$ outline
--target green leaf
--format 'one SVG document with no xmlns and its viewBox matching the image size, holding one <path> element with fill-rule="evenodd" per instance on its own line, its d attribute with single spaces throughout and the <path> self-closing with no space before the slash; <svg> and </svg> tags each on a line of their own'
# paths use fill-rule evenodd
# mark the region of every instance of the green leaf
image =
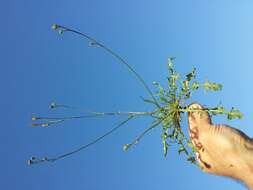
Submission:
<svg viewBox="0 0 253 190">
<path fill-rule="evenodd" d="M 187 160 L 188 161 L 190 161 L 192 163 L 196 163 L 196 161 L 195 157 L 191 156 L 189 156 Z"/>
<path fill-rule="evenodd" d="M 185 99 L 189 99 L 191 96 L 191 92 L 188 92 L 187 94 L 186 92 Z"/>
<path fill-rule="evenodd" d="M 183 80 L 182 86 L 184 91 L 187 91 L 189 88 L 189 81 L 185 80 L 184 82 Z"/>
<path fill-rule="evenodd" d="M 200 84 L 197 82 L 193 82 L 192 87 L 191 86 L 192 90 L 197 90 L 199 88 Z"/>
<path fill-rule="evenodd" d="M 178 151 L 179 154 L 181 154 L 181 153 L 186 151 L 185 147 L 181 146 Z"/>
<path fill-rule="evenodd" d="M 193 72 L 191 72 L 186 75 L 187 81 L 189 81 L 189 82 L 196 77 L 196 68 L 195 68 L 191 71 Z"/>
<path fill-rule="evenodd" d="M 168 70 L 169 70 L 172 75 L 174 71 L 173 65 L 173 61 L 175 58 L 176 57 L 172 57 L 168 59 Z"/>
<path fill-rule="evenodd" d="M 169 146 L 166 140 L 163 140 L 163 146 L 164 156 L 166 157 L 168 152 L 168 148 Z"/>
<path fill-rule="evenodd" d="M 217 83 L 212 83 L 207 80 L 206 80 L 203 86 L 204 86 L 204 89 L 208 91 L 209 90 L 218 91 L 222 89 L 222 85 Z"/>
<path fill-rule="evenodd" d="M 158 93 L 163 94 L 164 94 L 165 91 L 163 87 L 158 83 L 154 81 L 153 84 L 158 90 Z"/>
<path fill-rule="evenodd" d="M 243 114 L 238 110 L 236 108 L 232 107 L 231 111 L 228 113 L 227 118 L 228 120 L 237 119 L 235 118 L 242 119 L 243 118 Z"/>
<path fill-rule="evenodd" d="M 193 152 L 196 152 L 197 150 L 193 143 L 189 140 L 188 142 L 187 140 L 187 143 L 188 147 L 192 149 Z"/>
</svg>

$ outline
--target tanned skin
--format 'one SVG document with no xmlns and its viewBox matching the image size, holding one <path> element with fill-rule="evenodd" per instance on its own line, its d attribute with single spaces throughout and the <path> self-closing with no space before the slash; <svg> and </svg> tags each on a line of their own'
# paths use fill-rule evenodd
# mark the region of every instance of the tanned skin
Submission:
<svg viewBox="0 0 253 190">
<path fill-rule="evenodd" d="M 226 125 L 213 124 L 210 115 L 205 111 L 201 112 L 190 112 L 188 115 L 189 132 L 191 139 L 197 150 L 196 157 L 199 163 L 202 167 L 204 172 L 221 176 L 225 176 L 233 178 L 242 182 L 248 186 L 252 190 L 253 190 L 253 140 L 245 134 L 239 130 Z M 201 104 L 194 103 L 188 108 L 201 110 L 204 108 Z"/>
</svg>

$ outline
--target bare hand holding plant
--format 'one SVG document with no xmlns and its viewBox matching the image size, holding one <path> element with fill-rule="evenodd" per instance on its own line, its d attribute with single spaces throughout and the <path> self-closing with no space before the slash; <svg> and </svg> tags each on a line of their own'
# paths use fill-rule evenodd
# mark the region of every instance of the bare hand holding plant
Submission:
<svg viewBox="0 0 253 190">
<path fill-rule="evenodd" d="M 251 189 L 253 189 L 253 141 L 245 134 L 239 130 L 231 127 L 227 125 L 216 124 L 212 124 L 211 118 L 208 112 L 189 112 L 188 114 L 189 132 L 192 142 L 196 148 L 196 156 L 199 163 L 205 172 L 217 175 L 231 177 L 235 179 L 244 182 Z M 204 107 L 199 104 L 195 103 L 189 106 L 189 108 L 192 109 L 204 110 Z"/>
<path fill-rule="evenodd" d="M 194 69 L 183 77 L 174 70 L 173 63 L 174 58 L 169 58 L 168 63 L 168 69 L 169 73 L 168 80 L 168 87 L 164 88 L 157 82 L 153 83 L 157 90 L 154 94 L 142 78 L 123 58 L 106 46 L 95 39 L 81 32 L 58 25 L 54 24 L 52 28 L 62 34 L 68 32 L 76 34 L 86 38 L 91 46 L 103 49 L 119 61 L 119 63 L 124 64 L 127 68 L 137 79 L 143 86 L 149 95 L 149 98 L 143 98 L 144 102 L 152 105 L 152 111 L 148 112 L 139 111 L 137 112 L 87 112 L 83 115 L 75 116 L 69 116 L 56 118 L 48 117 L 33 117 L 32 120 L 36 122 L 32 125 L 45 127 L 54 126 L 70 120 L 104 116 L 126 116 L 128 117 L 106 133 L 89 143 L 77 149 L 62 155 L 51 158 L 45 157 L 41 158 L 33 157 L 28 160 L 29 165 L 45 162 L 53 162 L 64 158 L 79 152 L 96 143 L 120 128 L 130 120 L 140 117 L 148 116 L 153 118 L 153 121 L 148 128 L 131 142 L 123 146 L 124 151 L 138 144 L 146 134 L 150 133 L 154 128 L 161 127 L 161 137 L 164 156 L 166 156 L 168 151 L 169 146 L 174 145 L 178 147 L 178 153 L 186 155 L 188 161 L 198 165 L 206 172 L 235 178 L 243 181 L 253 189 L 251 180 L 244 178 L 238 174 L 243 170 L 247 171 L 248 176 L 252 176 L 253 171 L 252 162 L 252 152 L 253 148 L 252 141 L 244 134 L 238 130 L 229 127 L 224 125 L 212 125 L 211 119 L 210 115 L 214 115 L 221 114 L 226 115 L 228 120 L 239 118 L 240 120 L 243 116 L 237 109 L 233 108 L 229 111 L 224 108 L 221 104 L 212 108 L 205 108 L 199 104 L 188 104 L 194 92 L 202 88 L 206 91 L 218 91 L 222 89 L 222 84 L 214 83 L 208 81 L 200 82 L 196 80 L 196 69 Z M 185 113 L 188 113 L 190 139 L 185 135 L 182 129 L 181 120 Z M 53 103 L 49 106 L 53 109 L 60 108 L 72 109 L 74 107 Z"/>
</svg>

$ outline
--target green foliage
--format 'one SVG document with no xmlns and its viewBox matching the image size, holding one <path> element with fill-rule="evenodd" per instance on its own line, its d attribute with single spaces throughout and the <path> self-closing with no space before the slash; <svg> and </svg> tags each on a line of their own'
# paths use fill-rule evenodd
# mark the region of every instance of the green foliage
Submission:
<svg viewBox="0 0 253 190">
<path fill-rule="evenodd" d="M 227 119 L 230 120 L 238 118 L 241 119 L 243 118 L 243 114 L 238 110 L 236 108 L 232 107 L 232 110 L 231 108 L 230 112 L 227 113 Z"/>
<path fill-rule="evenodd" d="M 222 89 L 222 85 L 217 83 L 212 83 L 207 80 L 208 81 L 205 81 L 204 85 L 203 83 L 204 89 L 208 91 L 209 90 L 214 91 L 218 91 Z"/>
<path fill-rule="evenodd" d="M 168 147 L 174 144 L 178 145 L 178 153 L 181 154 L 183 153 L 187 155 L 187 160 L 191 162 L 195 163 L 194 157 L 192 156 L 195 151 L 195 147 L 193 146 L 191 142 L 182 131 L 181 120 L 182 114 L 189 112 L 198 111 L 207 111 L 212 115 L 216 115 L 220 114 L 227 115 L 228 120 L 239 118 L 240 120 L 243 116 L 241 112 L 233 107 L 229 112 L 224 107 L 220 105 L 214 108 L 205 108 L 205 110 L 192 110 L 188 108 L 187 103 L 192 96 L 194 92 L 202 88 L 206 91 L 218 91 L 222 89 L 222 85 L 220 84 L 211 82 L 207 80 L 203 83 L 196 81 L 196 68 L 182 78 L 180 74 L 176 72 L 173 66 L 173 59 L 168 59 L 168 69 L 169 73 L 168 82 L 168 88 L 166 89 L 162 87 L 159 83 L 155 82 L 153 83 L 157 90 L 156 95 L 158 97 L 158 101 L 161 106 L 153 116 L 158 119 L 163 120 L 161 129 L 163 130 L 161 135 L 164 153 L 165 157 L 168 151 Z"/>
<path fill-rule="evenodd" d="M 54 24 L 52 27 L 53 30 L 57 30 L 59 34 L 63 34 L 66 32 L 71 32 L 81 36 L 89 40 L 89 44 L 91 47 L 95 47 L 103 49 L 110 54 L 121 63 L 126 66 L 129 71 L 134 74 L 138 81 L 142 84 L 144 88 L 150 96 L 150 98 L 142 98 L 143 102 L 153 105 L 153 111 L 149 112 L 87 112 L 83 115 L 54 118 L 50 117 L 32 117 L 33 122 L 32 126 L 51 127 L 70 120 L 104 116 L 128 116 L 128 118 L 120 123 L 103 135 L 89 143 L 71 152 L 52 158 L 44 157 L 40 158 L 32 157 L 28 161 L 28 165 L 44 162 L 53 162 L 76 153 L 96 143 L 115 131 L 123 125 L 134 118 L 145 116 L 152 117 L 153 121 L 149 127 L 145 130 L 130 143 L 123 146 L 123 150 L 127 151 L 133 146 L 138 144 L 147 133 L 151 132 L 154 128 L 161 127 L 161 138 L 164 156 L 167 156 L 170 146 L 175 145 L 178 147 L 178 154 L 182 155 L 186 155 L 188 161 L 192 163 L 196 163 L 195 154 L 196 150 L 190 139 L 185 135 L 182 129 L 181 121 L 184 114 L 190 112 L 208 112 L 212 115 L 226 115 L 228 120 L 239 118 L 240 120 L 243 116 L 242 113 L 234 107 L 228 112 L 221 104 L 213 108 L 206 108 L 203 110 L 190 109 L 189 106 L 190 100 L 194 92 L 203 88 L 206 91 L 219 91 L 222 89 L 222 85 L 217 83 L 211 82 L 207 80 L 203 83 L 196 80 L 196 68 L 193 68 L 192 71 L 183 76 L 176 72 L 173 64 L 174 58 L 169 58 L 167 68 L 168 68 L 167 87 L 165 88 L 157 82 L 152 82 L 157 92 L 153 93 L 148 86 L 138 73 L 120 56 L 103 44 L 98 42 L 97 40 L 81 32 L 58 25 Z M 49 106 L 53 111 L 60 108 L 74 110 L 78 108 L 70 106 L 53 103 Z"/>
</svg>

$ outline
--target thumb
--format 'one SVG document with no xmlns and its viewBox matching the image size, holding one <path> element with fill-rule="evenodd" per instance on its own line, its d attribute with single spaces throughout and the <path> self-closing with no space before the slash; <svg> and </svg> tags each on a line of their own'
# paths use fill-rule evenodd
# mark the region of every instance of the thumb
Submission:
<svg viewBox="0 0 253 190">
<path fill-rule="evenodd" d="M 194 104 L 189 105 L 188 109 L 193 110 L 193 111 L 188 112 L 188 131 L 192 142 L 197 149 L 201 149 L 200 136 L 203 136 L 209 129 L 212 123 L 211 122 L 211 118 L 209 114 L 202 105 L 201 105 L 197 103 L 192 103 Z"/>
<path fill-rule="evenodd" d="M 202 105 L 201 105 L 197 103 L 192 103 L 194 104 L 189 105 L 188 109 L 193 110 L 193 111 L 188 112 L 188 129 L 191 140 L 193 144 L 197 150 L 196 155 L 196 157 L 201 166 L 202 166 L 209 169 L 211 166 L 206 162 L 202 159 L 200 154 L 202 149 L 203 152 L 203 142 L 200 141 L 201 137 L 203 137 L 210 128 L 211 124 L 212 126 L 211 118 L 209 114 Z"/>
<path fill-rule="evenodd" d="M 201 105 L 197 103 L 192 103 L 194 104 L 189 105 L 188 109 L 193 111 L 188 112 L 188 118 L 189 130 L 194 129 L 199 131 L 203 131 L 208 129 L 208 127 L 212 124 L 210 115 L 209 114 L 202 105 Z"/>
</svg>

